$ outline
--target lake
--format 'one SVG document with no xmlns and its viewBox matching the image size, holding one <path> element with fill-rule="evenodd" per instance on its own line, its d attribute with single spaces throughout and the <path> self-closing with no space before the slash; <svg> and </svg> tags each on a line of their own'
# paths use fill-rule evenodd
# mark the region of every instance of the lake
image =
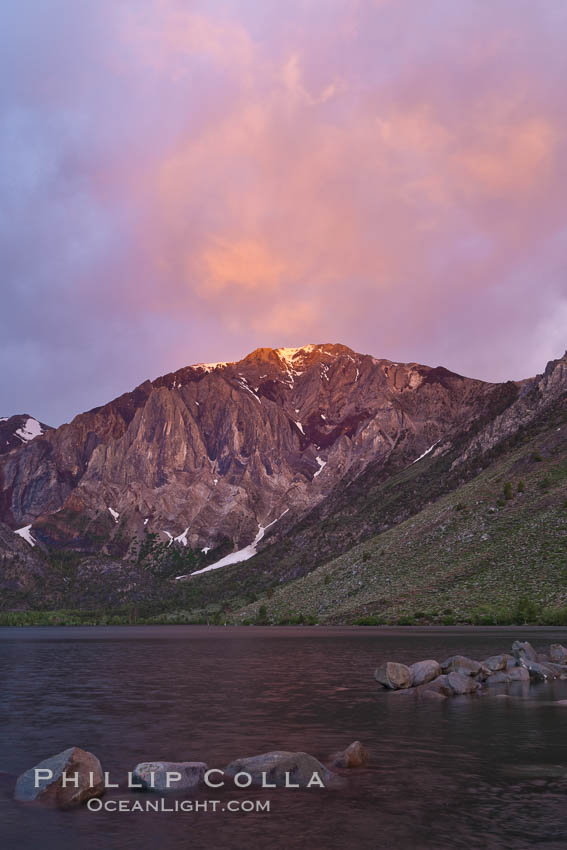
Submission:
<svg viewBox="0 0 567 850">
<path fill-rule="evenodd" d="M 528 697 L 519 684 L 508 690 L 517 700 L 494 699 L 504 686 L 482 696 L 456 698 L 442 703 L 420 701 L 379 690 L 372 672 L 383 660 L 411 662 L 461 653 L 479 659 L 510 649 L 513 639 L 530 639 L 539 650 L 551 642 L 567 642 L 566 629 L 239 628 L 179 627 L 38 628 L 0 629 L 0 767 L 1 775 L 0 846 L 9 850 L 53 850 L 67 847 L 103 850 L 197 848 L 240 849 L 264 846 L 280 850 L 335 848 L 413 850 L 451 848 L 566 848 L 567 710 L 549 703 L 567 697 L 567 681 L 531 686 Z M 270 800 L 270 812 L 90 812 L 84 809 L 62 812 L 18 805 L 11 798 L 15 775 L 73 744 L 96 753 L 113 781 L 122 781 L 138 762 L 153 760 L 201 760 L 221 769 L 234 759 L 278 749 L 308 752 L 322 760 L 359 738 L 372 754 L 369 768 L 344 772 L 347 782 L 342 790 L 234 790 L 198 792 L 199 800 Z M 123 788 L 108 793 L 119 799 L 141 799 Z"/>
</svg>

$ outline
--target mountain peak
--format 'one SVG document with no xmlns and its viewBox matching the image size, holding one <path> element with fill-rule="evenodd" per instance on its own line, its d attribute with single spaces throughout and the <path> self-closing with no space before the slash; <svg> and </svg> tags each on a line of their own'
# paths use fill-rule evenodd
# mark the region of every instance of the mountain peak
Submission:
<svg viewBox="0 0 567 850">
<path fill-rule="evenodd" d="M 327 343 L 314 344 L 310 343 L 298 347 L 258 348 L 244 357 L 242 362 L 272 362 L 277 365 L 283 363 L 287 367 L 294 368 L 303 361 L 323 356 L 334 357 L 344 353 L 352 357 L 357 355 L 353 350 L 341 344 Z"/>
</svg>

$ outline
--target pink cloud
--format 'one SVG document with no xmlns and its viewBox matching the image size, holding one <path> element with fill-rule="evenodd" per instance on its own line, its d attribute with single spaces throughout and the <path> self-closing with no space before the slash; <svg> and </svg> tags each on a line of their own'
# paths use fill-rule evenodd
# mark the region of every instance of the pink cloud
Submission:
<svg viewBox="0 0 567 850">
<path fill-rule="evenodd" d="M 567 115 L 564 99 L 566 21 L 555 1 L 496 0 L 490 4 L 442 0 L 426 5 L 407 0 L 328 0 L 255 3 L 251 0 L 145 0 L 119 3 L 85 3 L 89 14 L 83 18 L 69 4 L 66 39 L 52 30 L 54 45 L 43 34 L 54 25 L 38 17 L 37 32 L 8 30 L 5 77 L 19 82 L 14 108 L 36 117 L 19 123 L 7 151 L 14 190 L 11 208 L 18 273 L 42 291 L 57 292 L 65 280 L 70 324 L 79 313 L 102 323 L 110 309 L 135 334 L 144 327 L 146 362 L 121 357 L 124 385 L 189 361 L 237 356 L 253 346 L 339 340 L 378 355 L 435 362 L 491 379 L 528 374 L 563 347 L 556 319 L 567 301 L 562 265 L 567 189 L 564 170 Z M 22 59 L 34 44 L 42 58 L 38 68 Z M 27 250 L 28 241 L 42 246 L 41 257 Z M 29 192 L 29 205 L 22 207 L 22 186 Z M 42 155 L 37 160 L 39 126 Z"/>
</svg>

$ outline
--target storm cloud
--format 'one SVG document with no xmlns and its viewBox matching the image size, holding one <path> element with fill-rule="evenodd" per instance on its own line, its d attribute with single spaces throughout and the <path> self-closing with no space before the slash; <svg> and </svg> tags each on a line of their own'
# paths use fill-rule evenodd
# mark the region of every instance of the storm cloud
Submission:
<svg viewBox="0 0 567 850">
<path fill-rule="evenodd" d="M 237 359 L 256 347 L 339 341 L 376 356 L 438 365 L 488 380 L 527 377 L 567 348 L 566 217 L 566 150 L 567 6 L 554 0 L 433 0 L 427 4 L 416 0 L 193 0 L 5 0 L 0 9 L 0 235 L 2 274 L 0 334 L 1 416 L 24 411 L 54 425 L 160 374 L 196 361 Z"/>
</svg>

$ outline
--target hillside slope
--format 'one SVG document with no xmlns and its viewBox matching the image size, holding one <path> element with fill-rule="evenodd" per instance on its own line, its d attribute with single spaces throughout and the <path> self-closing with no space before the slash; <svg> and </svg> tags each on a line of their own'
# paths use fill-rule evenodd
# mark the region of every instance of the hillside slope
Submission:
<svg viewBox="0 0 567 850">
<path fill-rule="evenodd" d="M 276 622 L 310 617 L 320 622 L 405 622 L 418 621 L 507 623 L 520 617 L 523 606 L 528 620 L 543 616 L 546 609 L 567 607 L 567 412 L 564 404 L 557 405 L 547 422 L 533 427 L 533 433 L 520 437 L 514 446 L 503 451 L 483 472 L 392 529 L 372 537 L 306 575 L 282 587 L 239 612 L 238 621 L 257 618 L 261 605 L 265 606 L 267 620 Z M 425 475 L 435 463 L 433 459 L 420 460 Z"/>
</svg>

